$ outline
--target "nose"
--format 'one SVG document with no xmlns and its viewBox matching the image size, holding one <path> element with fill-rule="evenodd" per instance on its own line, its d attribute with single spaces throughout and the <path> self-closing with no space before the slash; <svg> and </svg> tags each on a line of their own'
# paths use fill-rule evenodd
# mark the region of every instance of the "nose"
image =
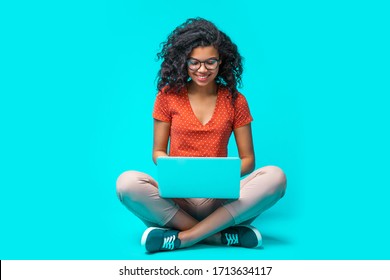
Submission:
<svg viewBox="0 0 390 280">
<path fill-rule="evenodd" d="M 199 69 L 198 68 L 198 72 L 199 72 L 203 73 L 208 71 L 206 67 L 205 66 L 205 62 L 202 62 Z"/>
</svg>

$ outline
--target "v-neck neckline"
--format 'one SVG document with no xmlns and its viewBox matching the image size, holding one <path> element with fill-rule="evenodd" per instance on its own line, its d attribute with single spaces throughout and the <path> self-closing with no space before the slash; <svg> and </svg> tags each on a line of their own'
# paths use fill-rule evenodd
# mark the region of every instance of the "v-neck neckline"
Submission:
<svg viewBox="0 0 390 280">
<path fill-rule="evenodd" d="M 188 105 L 190 110 L 192 113 L 192 115 L 200 126 L 205 127 L 209 125 L 214 118 L 216 114 L 219 102 L 220 96 L 220 89 L 221 88 L 217 87 L 217 97 L 214 108 L 213 112 L 210 119 L 204 124 L 199 120 L 194 111 L 192 107 L 188 93 L 188 91 L 185 87 L 185 94 L 187 102 Z"/>
</svg>

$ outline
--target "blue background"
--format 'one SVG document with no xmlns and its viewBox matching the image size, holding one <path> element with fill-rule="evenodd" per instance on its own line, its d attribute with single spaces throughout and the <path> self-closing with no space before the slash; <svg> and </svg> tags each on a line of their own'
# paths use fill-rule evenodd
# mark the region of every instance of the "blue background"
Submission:
<svg viewBox="0 0 390 280">
<path fill-rule="evenodd" d="M 390 259 L 389 203 L 389 76 L 389 5 L 384 1 L 212 1 L 199 3 L 188 1 L 3 1 L 0 5 L 0 134 L 0 218 L 0 259 Z M 145 226 L 121 205 L 115 196 L 115 180 L 120 173 L 131 168 L 156 175 L 151 158 L 152 134 L 152 108 L 156 90 L 155 79 L 160 64 L 156 60 L 159 45 L 176 26 L 194 16 L 206 17 L 232 38 L 245 58 L 244 85 L 240 90 L 247 97 L 254 120 L 253 125 L 257 167 L 272 164 L 282 167 L 288 175 L 288 192 L 282 200 L 255 221 L 264 236 L 264 247 L 259 250 L 214 247 L 201 245 L 185 250 L 151 255 L 146 255 L 138 242 Z M 232 139 L 229 147 L 230 155 L 237 155 Z"/>
</svg>

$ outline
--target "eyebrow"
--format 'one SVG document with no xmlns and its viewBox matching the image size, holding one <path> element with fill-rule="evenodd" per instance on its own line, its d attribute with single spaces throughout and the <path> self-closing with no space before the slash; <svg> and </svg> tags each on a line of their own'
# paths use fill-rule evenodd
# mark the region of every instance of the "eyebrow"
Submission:
<svg viewBox="0 0 390 280">
<path fill-rule="evenodd" d="M 220 58 L 215 57 L 211 57 L 204 60 L 205 61 L 212 59 L 218 60 Z M 202 60 L 193 57 L 189 57 L 189 59 L 194 59 L 200 61 Z"/>
</svg>

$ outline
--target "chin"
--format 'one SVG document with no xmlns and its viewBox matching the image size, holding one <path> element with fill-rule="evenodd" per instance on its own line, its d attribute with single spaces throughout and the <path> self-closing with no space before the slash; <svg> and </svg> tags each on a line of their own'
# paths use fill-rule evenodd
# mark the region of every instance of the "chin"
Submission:
<svg viewBox="0 0 390 280">
<path fill-rule="evenodd" d="M 211 82 L 203 83 L 195 81 L 194 82 L 195 84 L 200 87 L 205 87 L 210 85 L 211 84 L 213 83 Z"/>
</svg>

